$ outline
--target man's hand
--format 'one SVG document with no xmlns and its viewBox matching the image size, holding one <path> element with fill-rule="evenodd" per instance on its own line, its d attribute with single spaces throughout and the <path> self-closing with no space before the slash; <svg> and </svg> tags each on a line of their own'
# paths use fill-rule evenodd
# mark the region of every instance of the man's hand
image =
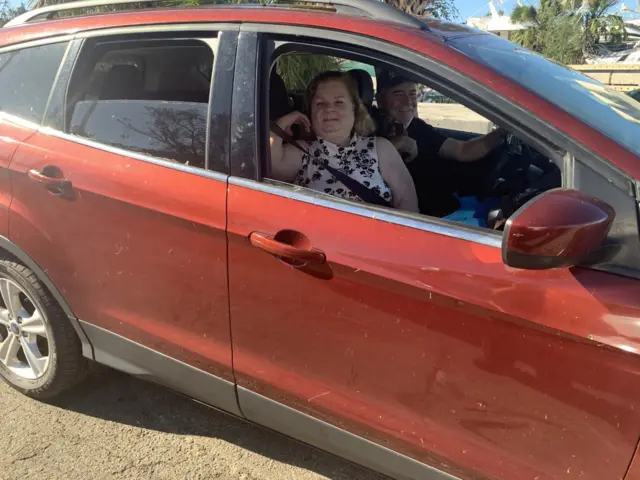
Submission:
<svg viewBox="0 0 640 480">
<path fill-rule="evenodd" d="M 418 147 L 416 141 L 410 137 L 406 135 L 392 137 L 390 141 L 396 149 L 399 152 L 405 163 L 408 163 L 414 160 L 418 155 Z"/>
<path fill-rule="evenodd" d="M 449 138 L 444 142 L 439 152 L 440 157 L 456 160 L 462 162 L 471 162 L 480 160 L 484 158 L 496 148 L 504 142 L 509 132 L 500 127 L 488 133 L 473 139 L 465 141 Z"/>
</svg>

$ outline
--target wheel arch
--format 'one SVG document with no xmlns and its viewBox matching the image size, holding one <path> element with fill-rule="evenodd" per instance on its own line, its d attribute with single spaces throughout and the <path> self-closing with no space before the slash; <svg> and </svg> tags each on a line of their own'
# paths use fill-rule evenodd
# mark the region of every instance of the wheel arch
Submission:
<svg viewBox="0 0 640 480">
<path fill-rule="evenodd" d="M 80 323 L 75 316 L 68 303 L 64 297 L 43 269 L 25 252 L 17 245 L 7 238 L 0 235 L 0 256 L 4 256 L 12 259 L 24 265 L 34 272 L 34 273 L 47 289 L 53 296 L 65 313 L 73 327 L 81 342 L 83 355 L 90 359 L 94 359 L 93 348 L 86 334 L 82 328 Z"/>
</svg>

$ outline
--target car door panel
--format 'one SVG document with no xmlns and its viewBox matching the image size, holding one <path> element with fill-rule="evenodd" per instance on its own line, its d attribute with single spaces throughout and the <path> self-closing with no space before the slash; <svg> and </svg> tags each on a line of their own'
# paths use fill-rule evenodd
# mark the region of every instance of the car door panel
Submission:
<svg viewBox="0 0 640 480">
<path fill-rule="evenodd" d="M 362 210 L 357 214 L 349 213 L 350 207 L 329 208 L 319 199 L 300 201 L 305 195 L 232 178 L 228 207 L 230 297 L 235 371 L 238 385 L 408 456 L 468 478 L 623 478 L 640 433 L 637 355 L 638 335 L 629 323 L 640 314 L 640 302 L 633 283 L 625 278 L 590 270 L 520 271 L 504 266 L 496 240 L 466 229 L 462 239 L 451 236 L 456 229 L 440 223 L 411 227 L 396 224 L 382 212 Z M 297 232 L 306 240 L 299 243 L 325 252 L 327 264 L 296 268 L 251 245 L 249 237 L 253 231 L 274 235 L 285 230 Z"/>
<path fill-rule="evenodd" d="M 20 143 L 25 140 L 35 132 L 38 127 L 3 114 L 0 118 L 0 235 L 7 237 L 9 236 L 9 210 L 12 198 L 12 191 L 9 170 L 9 166 L 13 156 Z"/>
<path fill-rule="evenodd" d="M 223 175 L 184 171 L 72 142 L 68 139 L 42 132 L 35 135 L 18 149 L 11 168 L 14 193 L 11 221 L 11 239 L 45 269 L 67 300 L 78 318 L 113 332 L 225 379 L 232 380 L 227 298 L 225 221 L 226 181 Z M 30 170 L 42 171 L 46 165 L 54 165 L 72 185 L 73 198 L 58 197 L 28 176 Z"/>
</svg>

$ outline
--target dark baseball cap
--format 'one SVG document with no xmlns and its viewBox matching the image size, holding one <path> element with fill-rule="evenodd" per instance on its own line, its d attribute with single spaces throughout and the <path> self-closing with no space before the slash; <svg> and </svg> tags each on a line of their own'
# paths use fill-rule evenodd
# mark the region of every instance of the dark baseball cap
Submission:
<svg viewBox="0 0 640 480">
<path fill-rule="evenodd" d="M 377 89 L 379 93 L 380 92 L 392 87 L 408 82 L 413 82 L 413 80 L 405 76 L 400 73 L 393 70 L 387 69 L 381 69 L 376 72 Z"/>
</svg>

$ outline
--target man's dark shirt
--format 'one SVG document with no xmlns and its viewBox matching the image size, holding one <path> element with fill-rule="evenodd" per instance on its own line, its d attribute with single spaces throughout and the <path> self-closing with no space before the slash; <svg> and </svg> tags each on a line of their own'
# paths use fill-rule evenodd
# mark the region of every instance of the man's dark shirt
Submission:
<svg viewBox="0 0 640 480">
<path fill-rule="evenodd" d="M 455 186 L 453 179 L 453 173 L 451 169 L 451 162 L 438 156 L 438 152 L 448 137 L 442 134 L 430 125 L 418 118 L 414 118 L 407 130 L 408 136 L 416 141 L 418 149 L 418 156 L 406 165 L 414 181 L 419 203 L 420 212 L 427 215 L 442 217 L 452 213 L 460 207 L 458 199 L 454 196 Z M 377 135 L 387 138 L 391 137 L 388 126 L 389 121 L 385 118 L 380 110 L 375 109 L 373 117 L 379 127 Z"/>
</svg>

